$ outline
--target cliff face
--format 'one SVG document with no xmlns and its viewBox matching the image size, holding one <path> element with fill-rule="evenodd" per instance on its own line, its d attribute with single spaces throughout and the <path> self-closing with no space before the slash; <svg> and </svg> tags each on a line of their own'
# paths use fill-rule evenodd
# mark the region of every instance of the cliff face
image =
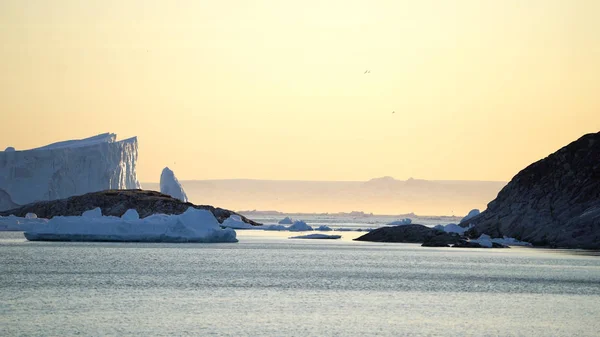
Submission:
<svg viewBox="0 0 600 337">
<path fill-rule="evenodd" d="M 85 211 L 100 207 L 103 215 L 122 216 L 128 209 L 135 209 L 141 218 L 154 214 L 180 214 L 184 212 L 190 207 L 207 210 L 213 213 L 217 220 L 221 223 L 232 215 L 238 215 L 243 221 L 252 225 L 262 225 L 229 210 L 206 205 L 195 205 L 155 191 L 135 190 L 105 190 L 58 200 L 36 202 L 11 210 L 0 212 L 1 216 L 15 215 L 23 218 L 28 213 L 34 213 L 41 218 L 51 218 L 57 216 L 79 216 Z"/>
<path fill-rule="evenodd" d="M 484 233 L 496 237 L 507 236 L 530 242 L 535 245 L 542 246 L 573 248 L 600 249 L 600 132 L 586 135 L 539 161 L 532 164 L 517 174 L 499 193 L 496 199 L 489 203 L 487 210 L 479 215 L 464 222 L 460 225 L 474 224 L 474 228 L 466 233 L 472 238 Z"/>
<path fill-rule="evenodd" d="M 8 151 L 0 152 L 0 209 L 8 209 L 10 205 L 18 204 L 23 205 L 34 201 L 58 199 L 81 194 L 109 189 L 130 189 L 140 188 L 136 173 L 136 167 L 138 148 L 137 139 L 133 138 L 115 142 L 116 135 L 108 133 L 85 139 L 66 141 L 48 145 L 40 148 L 22 151 Z"/>
</svg>

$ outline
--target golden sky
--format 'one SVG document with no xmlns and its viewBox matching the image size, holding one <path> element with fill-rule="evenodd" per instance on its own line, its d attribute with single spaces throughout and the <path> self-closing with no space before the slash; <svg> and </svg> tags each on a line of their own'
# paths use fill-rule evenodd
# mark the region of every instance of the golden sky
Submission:
<svg viewBox="0 0 600 337">
<path fill-rule="evenodd" d="M 600 131 L 600 1 L 592 0 L 447 0 L 380 1 L 325 0 L 171 1 L 130 0 L 122 1 L 0 0 L 0 147 L 30 148 L 65 139 L 81 138 L 105 132 L 116 132 L 121 139 L 138 135 L 140 147 L 138 169 L 140 181 L 158 181 L 162 167 L 170 166 L 180 179 L 234 178 L 321 180 L 364 180 L 385 175 L 429 179 L 508 180 L 532 161 L 538 160 L 585 133 Z"/>
</svg>

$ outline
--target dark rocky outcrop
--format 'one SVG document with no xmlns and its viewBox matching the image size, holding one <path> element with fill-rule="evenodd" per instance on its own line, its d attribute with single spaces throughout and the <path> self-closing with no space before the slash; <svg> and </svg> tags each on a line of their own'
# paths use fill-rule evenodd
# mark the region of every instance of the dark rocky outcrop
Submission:
<svg viewBox="0 0 600 337">
<path fill-rule="evenodd" d="M 122 216 L 128 209 L 136 209 L 141 218 L 157 213 L 170 214 L 181 214 L 190 207 L 208 210 L 214 214 L 218 221 L 222 222 L 232 214 L 239 215 L 243 221 L 252 225 L 262 225 L 232 211 L 207 205 L 197 205 L 187 202 L 183 202 L 170 196 L 155 191 L 141 190 L 106 190 L 57 200 L 36 202 L 7 211 L 0 212 L 3 217 L 12 214 L 23 218 L 27 213 L 34 213 L 41 218 L 51 218 L 55 216 L 79 216 L 85 211 L 98 207 L 102 209 L 102 215 Z"/>
<path fill-rule="evenodd" d="M 458 242 L 461 238 L 456 234 L 446 233 L 423 225 L 415 224 L 410 225 L 392 226 L 378 228 L 354 240 L 359 241 L 384 242 L 407 243 L 422 243 L 430 242 L 430 246 L 447 246 L 450 244 Z"/>
<path fill-rule="evenodd" d="M 600 133 L 587 134 L 545 158 L 528 166 L 516 175 L 499 193 L 496 199 L 489 203 L 486 211 L 462 223 L 461 226 L 475 225 L 466 233 L 470 237 L 474 238 L 486 233 L 492 237 L 507 236 L 530 242 L 535 246 L 544 246 L 566 248 L 600 249 Z"/>
</svg>

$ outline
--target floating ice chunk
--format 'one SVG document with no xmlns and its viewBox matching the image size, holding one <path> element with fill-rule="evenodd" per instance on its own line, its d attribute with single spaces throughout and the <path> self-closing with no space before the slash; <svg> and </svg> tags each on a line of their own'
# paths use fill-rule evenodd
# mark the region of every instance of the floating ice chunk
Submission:
<svg viewBox="0 0 600 337">
<path fill-rule="evenodd" d="M 286 225 L 290 224 L 289 225 L 293 224 L 294 221 L 289 217 L 285 217 L 285 218 L 279 221 L 278 223 L 284 225 Z"/>
<path fill-rule="evenodd" d="M 82 217 L 89 218 L 97 218 L 102 217 L 102 213 L 100 208 L 98 207 L 94 208 L 94 209 L 83 212 Z"/>
<path fill-rule="evenodd" d="M 294 222 L 292 226 L 288 227 L 289 232 L 290 231 L 312 231 L 313 229 L 312 227 L 306 224 L 306 222 L 299 220 L 295 221 Z"/>
<path fill-rule="evenodd" d="M 254 227 L 257 229 L 261 229 L 267 231 L 285 231 L 289 229 L 287 227 L 282 225 L 272 224 L 273 225 L 268 225 L 258 226 Z"/>
<path fill-rule="evenodd" d="M 36 219 L 38 218 L 36 214 L 34 213 L 27 213 L 25 216 L 26 219 Z"/>
<path fill-rule="evenodd" d="M 15 148 L 10 146 L 8 147 L 3 151 L 6 152 L 15 152 Z"/>
<path fill-rule="evenodd" d="M 528 242 L 518 240 L 514 238 L 510 238 L 505 236 L 502 238 L 491 238 L 489 235 L 483 234 L 477 239 L 473 239 L 469 241 L 478 243 L 484 247 L 488 247 L 488 248 L 493 246 L 493 244 L 498 244 L 506 246 L 532 246 L 532 244 Z"/>
<path fill-rule="evenodd" d="M 206 210 L 200 210 L 190 207 L 184 213 L 177 215 L 156 214 L 143 219 L 131 220 L 108 216 L 95 217 L 73 216 L 59 216 L 53 218 L 45 224 L 36 225 L 30 230 L 25 232 L 25 237 L 32 241 L 104 241 L 127 242 L 237 242 L 235 230 L 231 229 L 221 229 L 220 225 L 212 213 Z"/>
<path fill-rule="evenodd" d="M 483 247 L 491 248 L 493 246 L 492 241 L 490 236 L 485 234 L 482 234 L 478 239 L 470 240 L 470 242 L 475 242 L 479 244 Z"/>
<path fill-rule="evenodd" d="M 289 238 L 292 239 L 340 239 L 341 237 L 341 235 L 336 235 L 316 234 L 309 234 L 307 235 L 291 237 Z"/>
<path fill-rule="evenodd" d="M 491 239 L 492 241 L 493 242 L 509 246 L 532 246 L 532 244 L 528 242 L 518 240 L 514 238 L 510 238 L 505 236 L 502 239 L 498 238 Z"/>
<path fill-rule="evenodd" d="M 126 220 L 139 220 L 140 217 L 138 212 L 134 209 L 128 209 L 121 217 L 121 219 Z"/>
<path fill-rule="evenodd" d="M 231 214 L 230 217 L 225 220 L 221 225 L 223 227 L 237 229 L 252 229 L 255 227 L 250 224 L 243 222 L 243 221 L 240 216 Z"/>
<path fill-rule="evenodd" d="M 316 227 L 316 231 L 332 231 L 332 228 L 329 227 L 325 225 L 322 225 L 317 228 Z"/>
<path fill-rule="evenodd" d="M 479 209 L 473 209 L 460 221 L 461 223 L 470 219 L 480 214 L 480 213 Z"/>
<path fill-rule="evenodd" d="M 406 218 L 404 219 L 392 222 L 387 224 L 387 226 L 393 226 L 408 225 L 412 223 L 412 220 L 408 218 Z"/>
<path fill-rule="evenodd" d="M 174 172 L 167 167 L 165 167 L 161 173 L 160 182 L 160 192 L 164 194 L 169 195 L 184 202 L 188 202 L 187 196 L 182 186 L 176 177 L 175 178 Z"/>
<path fill-rule="evenodd" d="M 340 228 L 336 228 L 335 231 L 344 231 L 342 232 L 349 231 L 353 231 L 356 229 L 350 228 L 346 228 L 342 227 Z"/>
<path fill-rule="evenodd" d="M 0 231 L 25 231 L 29 230 L 38 224 L 44 224 L 49 221 L 46 219 L 37 218 L 37 216 L 33 217 L 34 213 L 28 213 L 27 215 L 32 216 L 23 218 L 12 215 L 5 217 L 0 216 Z"/>
<path fill-rule="evenodd" d="M 435 229 L 439 231 L 445 231 L 445 226 L 440 224 L 437 225 L 432 228 Z"/>
</svg>

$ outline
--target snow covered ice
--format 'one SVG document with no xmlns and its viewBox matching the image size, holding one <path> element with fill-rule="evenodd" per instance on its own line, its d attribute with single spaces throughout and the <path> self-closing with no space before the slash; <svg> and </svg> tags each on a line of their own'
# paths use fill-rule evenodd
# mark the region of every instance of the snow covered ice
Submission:
<svg viewBox="0 0 600 337">
<path fill-rule="evenodd" d="M 0 210 L 6 210 L 37 201 L 59 199 L 87 193 L 110 189 L 136 189 L 141 187 L 137 179 L 136 166 L 138 151 L 138 145 L 136 137 L 116 142 L 116 134 L 106 133 L 85 139 L 64 141 L 33 149 L 21 151 L 6 151 L 0 152 Z"/>
<path fill-rule="evenodd" d="M 164 194 L 169 195 L 184 202 L 188 202 L 187 196 L 182 186 L 176 177 L 175 178 L 174 172 L 167 167 L 165 167 L 161 173 L 160 182 L 160 192 Z"/>
<path fill-rule="evenodd" d="M 112 216 L 96 216 L 99 208 L 86 212 L 86 216 L 57 216 L 46 222 L 36 224 L 29 230 L 25 232 L 25 237 L 31 241 L 104 241 L 127 242 L 201 242 L 205 243 L 224 242 L 237 242 L 236 232 L 231 228 L 222 229 L 217 220 L 211 212 L 206 210 L 200 210 L 190 207 L 183 213 L 179 215 L 173 215 L 157 214 L 141 219 L 132 212 L 120 218 Z"/>
</svg>

